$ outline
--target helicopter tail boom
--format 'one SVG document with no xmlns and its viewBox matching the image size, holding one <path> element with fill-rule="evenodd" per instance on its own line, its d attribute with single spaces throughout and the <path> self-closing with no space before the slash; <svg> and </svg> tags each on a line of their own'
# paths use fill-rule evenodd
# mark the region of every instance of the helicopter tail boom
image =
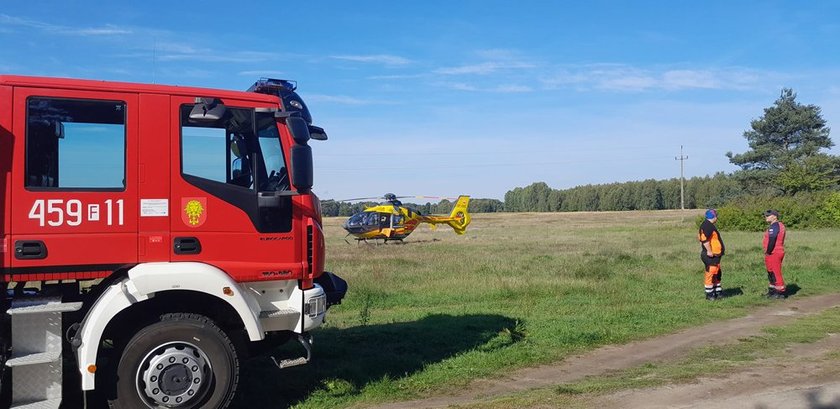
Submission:
<svg viewBox="0 0 840 409">
<path fill-rule="evenodd" d="M 419 216 L 420 221 L 431 224 L 433 229 L 435 228 L 437 224 L 446 224 L 453 228 L 454 232 L 460 235 L 464 234 L 468 225 L 470 224 L 471 218 L 468 212 L 469 196 L 459 196 L 459 197 L 452 211 L 449 216 L 437 215 L 423 216 Z"/>
</svg>

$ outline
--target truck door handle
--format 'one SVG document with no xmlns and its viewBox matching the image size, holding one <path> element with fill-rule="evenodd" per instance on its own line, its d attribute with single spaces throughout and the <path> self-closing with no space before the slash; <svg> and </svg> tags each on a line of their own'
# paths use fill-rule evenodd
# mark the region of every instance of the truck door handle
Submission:
<svg viewBox="0 0 840 409">
<path fill-rule="evenodd" d="M 15 257 L 18 259 L 45 259 L 47 256 L 47 248 L 44 242 L 39 240 L 24 240 L 15 242 Z"/>
<path fill-rule="evenodd" d="M 194 237 L 176 237 L 174 240 L 174 250 L 175 254 L 199 254 L 201 251 L 201 245 L 199 239 Z"/>
</svg>

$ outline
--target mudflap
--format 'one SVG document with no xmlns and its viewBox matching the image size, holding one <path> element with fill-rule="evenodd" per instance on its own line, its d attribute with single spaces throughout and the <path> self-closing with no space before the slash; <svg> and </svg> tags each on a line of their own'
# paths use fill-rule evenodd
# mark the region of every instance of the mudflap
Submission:
<svg viewBox="0 0 840 409">
<path fill-rule="evenodd" d="M 346 293 L 348 288 L 347 282 L 335 274 L 325 271 L 319 277 L 314 280 L 314 282 L 320 285 L 323 289 L 325 291 L 327 303 L 327 307 L 338 304 L 340 304 Z"/>
</svg>

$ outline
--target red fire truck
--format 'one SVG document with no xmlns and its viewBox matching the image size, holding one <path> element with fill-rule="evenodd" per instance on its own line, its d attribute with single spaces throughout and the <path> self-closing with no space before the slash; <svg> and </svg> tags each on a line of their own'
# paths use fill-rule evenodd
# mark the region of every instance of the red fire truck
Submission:
<svg viewBox="0 0 840 409">
<path fill-rule="evenodd" d="M 302 346 L 300 357 L 273 360 L 281 368 L 303 364 L 311 357 L 311 331 L 322 325 L 328 306 L 341 302 L 348 286 L 338 276 L 324 271 L 324 244 L 319 200 L 313 192 L 313 159 L 308 141 L 328 139 L 323 129 L 312 125 L 309 111 L 290 80 L 261 79 L 245 92 L 211 89 L 99 81 L 0 75 L 0 265 L 2 281 L 0 329 L 1 407 L 40 408 L 58 407 L 74 385 L 74 396 L 86 398 L 90 390 L 116 408 L 218 408 L 228 406 L 238 385 L 240 360 L 258 346 L 296 339 Z M 65 402 L 65 407 L 79 407 L 83 404 Z"/>
</svg>

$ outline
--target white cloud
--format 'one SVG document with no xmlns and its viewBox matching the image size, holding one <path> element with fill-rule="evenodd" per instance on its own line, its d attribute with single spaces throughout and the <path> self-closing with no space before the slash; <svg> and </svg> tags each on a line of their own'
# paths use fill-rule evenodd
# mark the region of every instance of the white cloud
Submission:
<svg viewBox="0 0 840 409">
<path fill-rule="evenodd" d="M 458 82 L 450 82 L 446 83 L 438 83 L 437 85 L 454 90 L 463 91 L 468 91 L 473 92 L 478 91 L 478 88 L 472 85 L 464 83 Z"/>
<path fill-rule="evenodd" d="M 282 71 L 270 70 L 250 70 L 248 71 L 241 71 L 237 74 L 241 76 L 254 77 L 260 77 L 279 78 L 283 77 L 288 74 Z"/>
<path fill-rule="evenodd" d="M 307 94 L 307 101 L 311 103 L 312 102 L 317 102 L 338 104 L 345 105 L 367 105 L 376 104 L 377 102 L 352 97 L 348 96 L 338 95 L 333 95 Z"/>
<path fill-rule="evenodd" d="M 500 61 L 496 62 L 485 62 L 476 64 L 451 67 L 447 67 L 436 69 L 433 73 L 444 75 L 462 75 L 469 74 L 486 75 L 495 73 L 504 70 L 526 69 L 535 68 L 534 64 L 522 62 L 504 61 Z"/>
<path fill-rule="evenodd" d="M 492 90 L 492 92 L 505 93 L 523 93 L 532 92 L 533 88 L 528 86 L 520 85 L 507 85 L 503 86 L 499 86 Z"/>
<path fill-rule="evenodd" d="M 110 36 L 119 35 L 132 34 L 131 30 L 119 28 L 114 26 L 106 25 L 105 27 L 99 28 L 80 28 L 63 31 L 63 33 L 70 34 L 74 34 L 84 36 Z"/>
<path fill-rule="evenodd" d="M 406 58 L 398 56 L 383 54 L 377 55 L 341 55 L 331 56 L 330 58 L 347 61 L 366 63 L 371 63 L 382 64 L 388 66 L 392 66 L 407 65 L 412 63 L 412 61 Z"/>
<path fill-rule="evenodd" d="M 232 51 L 234 52 L 208 49 L 194 49 L 185 45 L 180 51 L 172 49 L 170 43 L 170 51 L 160 49 L 156 51 L 158 60 L 163 61 L 188 61 L 221 62 L 249 63 L 269 61 L 277 59 L 278 55 L 264 52 L 246 51 Z"/>
<path fill-rule="evenodd" d="M 524 85 L 503 85 L 492 87 L 481 87 L 462 82 L 444 82 L 438 83 L 436 85 L 446 88 L 459 91 L 495 93 L 523 93 L 532 92 L 534 88 Z"/>
<path fill-rule="evenodd" d="M 632 74 L 627 74 L 623 75 L 607 75 L 598 79 L 596 86 L 597 88 L 609 90 L 628 91 L 636 91 L 649 89 L 655 87 L 657 84 L 657 80 L 651 76 Z"/>
<path fill-rule="evenodd" d="M 34 20 L 11 16 L 6 14 L 0 14 L 0 25 L 18 26 L 31 28 L 54 34 L 84 36 L 112 36 L 132 34 L 132 30 L 112 25 L 106 25 L 99 27 L 75 27 L 52 24 Z"/>
<path fill-rule="evenodd" d="M 153 58 L 159 61 L 185 61 L 250 63 L 276 60 L 280 54 L 257 51 L 228 51 L 205 48 L 198 48 L 192 45 L 175 41 L 158 41 L 159 38 L 172 38 L 177 36 L 170 31 L 145 28 L 126 28 L 108 24 L 97 27 L 75 27 L 53 24 L 35 20 L 16 17 L 5 14 L 0 14 L 0 26 L 25 27 L 41 31 L 49 34 L 90 37 L 118 37 L 128 52 L 116 55 L 116 57 L 149 59 Z M 183 37 L 182 33 L 176 37 Z"/>
<path fill-rule="evenodd" d="M 379 75 L 369 76 L 365 79 L 374 80 L 388 80 L 411 79 L 415 79 L 427 77 L 430 75 L 428 74 L 407 74 L 403 75 Z"/>
<path fill-rule="evenodd" d="M 722 87 L 721 79 L 712 72 L 708 71 L 688 70 L 674 70 L 663 73 L 662 78 L 662 84 L 665 89 L 698 88 L 713 89 Z"/>
<path fill-rule="evenodd" d="M 623 65 L 607 64 L 597 64 L 563 69 L 540 80 L 547 89 L 567 88 L 592 89 L 611 91 L 637 91 L 660 90 L 675 91 L 697 89 L 732 90 L 742 90 L 760 87 L 763 79 L 779 76 L 770 72 L 760 72 L 739 67 L 729 68 L 687 69 L 646 69 Z"/>
<path fill-rule="evenodd" d="M 520 53 L 514 50 L 506 49 L 487 49 L 485 50 L 479 50 L 474 53 L 479 57 L 488 60 L 492 60 L 496 61 L 501 60 L 509 61 L 521 58 Z"/>
</svg>

